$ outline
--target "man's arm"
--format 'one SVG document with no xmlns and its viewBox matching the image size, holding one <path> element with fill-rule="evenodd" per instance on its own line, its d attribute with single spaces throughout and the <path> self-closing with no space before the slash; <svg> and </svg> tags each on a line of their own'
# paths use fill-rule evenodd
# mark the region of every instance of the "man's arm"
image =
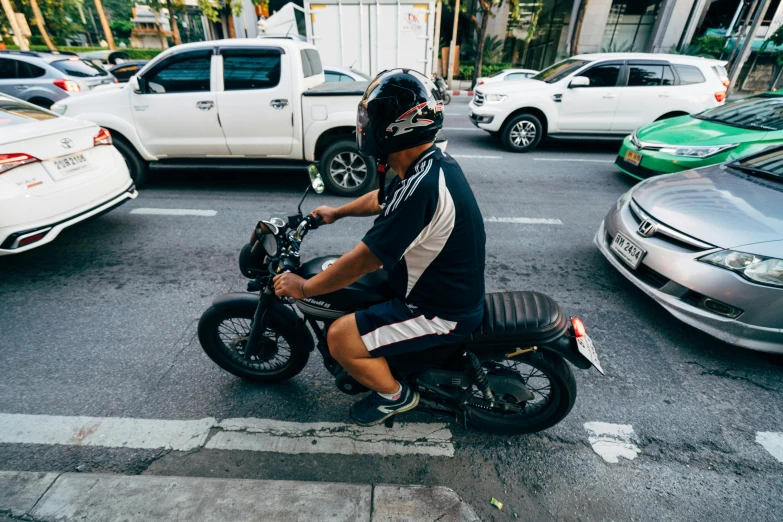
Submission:
<svg viewBox="0 0 783 522">
<path fill-rule="evenodd" d="M 377 196 L 378 190 L 375 190 L 360 197 L 349 203 L 338 208 L 323 206 L 316 208 L 314 212 L 322 217 L 324 224 L 330 224 L 344 217 L 360 217 L 376 215 L 380 213 L 381 209 L 377 201 Z"/>
<path fill-rule="evenodd" d="M 306 280 L 292 273 L 277 275 L 274 280 L 275 292 L 277 296 L 289 296 L 299 299 L 321 295 L 333 292 L 346 287 L 370 272 L 374 272 L 382 266 L 382 262 L 372 253 L 365 243 L 361 242 L 353 249 L 339 258 L 327 269 L 310 279 Z"/>
</svg>

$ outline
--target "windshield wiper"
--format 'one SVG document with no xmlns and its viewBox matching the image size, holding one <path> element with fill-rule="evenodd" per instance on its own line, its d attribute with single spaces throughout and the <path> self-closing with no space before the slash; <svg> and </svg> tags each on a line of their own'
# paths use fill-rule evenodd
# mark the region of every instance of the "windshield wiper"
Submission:
<svg viewBox="0 0 783 522">
<path fill-rule="evenodd" d="M 738 162 L 733 162 L 726 165 L 731 168 L 751 175 L 758 176 L 770 179 L 777 181 L 781 181 L 781 176 L 773 172 L 760 168 L 742 164 Z"/>
</svg>

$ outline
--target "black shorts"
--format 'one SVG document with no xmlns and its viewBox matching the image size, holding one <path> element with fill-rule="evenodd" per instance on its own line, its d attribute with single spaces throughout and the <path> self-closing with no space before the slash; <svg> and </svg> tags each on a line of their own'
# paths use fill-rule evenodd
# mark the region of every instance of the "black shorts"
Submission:
<svg viewBox="0 0 783 522">
<path fill-rule="evenodd" d="M 479 325 L 483 317 L 483 308 L 479 313 L 460 320 L 447 320 L 411 307 L 397 298 L 375 305 L 355 313 L 358 329 L 365 346 L 372 357 L 382 357 L 419 351 L 443 345 L 457 343 L 468 337 Z"/>
</svg>

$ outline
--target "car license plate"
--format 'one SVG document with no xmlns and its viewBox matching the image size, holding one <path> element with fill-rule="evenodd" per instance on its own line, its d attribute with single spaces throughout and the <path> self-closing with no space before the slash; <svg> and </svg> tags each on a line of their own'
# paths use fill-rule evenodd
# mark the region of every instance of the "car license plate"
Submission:
<svg viewBox="0 0 783 522">
<path fill-rule="evenodd" d="M 592 339 L 586 334 L 581 337 L 576 337 L 578 351 L 586 358 L 587 358 L 594 367 L 603 375 L 604 371 L 601 366 Z"/>
<path fill-rule="evenodd" d="M 635 152 L 630 150 L 627 150 L 624 158 L 626 162 L 630 163 L 635 166 L 639 166 L 642 158 L 641 154 Z"/>
<path fill-rule="evenodd" d="M 50 161 L 55 166 L 55 177 L 60 179 L 82 172 L 92 169 L 92 165 L 82 153 L 77 153 Z"/>
<path fill-rule="evenodd" d="M 611 249 L 624 261 L 634 269 L 636 269 L 646 253 L 646 251 L 637 245 L 627 237 L 621 233 L 617 233 L 611 245 Z"/>
</svg>

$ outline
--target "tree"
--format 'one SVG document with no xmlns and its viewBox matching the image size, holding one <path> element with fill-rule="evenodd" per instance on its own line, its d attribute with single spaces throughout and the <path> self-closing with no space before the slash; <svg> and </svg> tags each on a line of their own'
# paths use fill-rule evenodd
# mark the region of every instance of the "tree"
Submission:
<svg viewBox="0 0 783 522">
<path fill-rule="evenodd" d="M 471 84 L 475 87 L 476 79 L 480 76 L 484 57 L 484 49 L 487 39 L 486 35 L 488 26 L 489 18 L 495 16 L 492 10 L 501 6 L 503 0 L 479 0 L 479 11 L 481 15 L 481 23 L 479 25 L 475 15 L 471 19 L 478 28 L 477 42 L 473 73 L 472 72 Z M 510 3 L 512 17 L 519 18 L 519 0 L 508 0 Z"/>
<path fill-rule="evenodd" d="M 170 0 L 166 0 L 167 9 L 169 14 L 171 29 L 172 27 L 174 44 L 177 45 L 181 44 L 181 40 L 179 31 L 176 20 L 174 8 L 174 3 Z M 181 1 L 178 7 L 182 7 Z"/>
<path fill-rule="evenodd" d="M 198 0 L 198 6 L 204 16 L 215 24 L 221 22 L 221 12 L 225 12 L 227 16 L 227 30 L 229 38 L 236 38 L 232 20 L 232 15 L 237 16 L 241 15 L 243 8 L 242 0 Z"/>
<path fill-rule="evenodd" d="M 110 29 L 109 24 L 102 6 L 101 0 L 94 0 L 101 24 L 103 30 L 110 50 L 115 50 L 116 48 L 113 36 Z"/>
<path fill-rule="evenodd" d="M 55 51 L 56 49 L 47 32 L 44 23 L 43 17 L 40 9 L 36 0 L 29 0 L 31 8 L 32 9 L 36 24 L 46 45 L 51 51 Z"/>
</svg>

